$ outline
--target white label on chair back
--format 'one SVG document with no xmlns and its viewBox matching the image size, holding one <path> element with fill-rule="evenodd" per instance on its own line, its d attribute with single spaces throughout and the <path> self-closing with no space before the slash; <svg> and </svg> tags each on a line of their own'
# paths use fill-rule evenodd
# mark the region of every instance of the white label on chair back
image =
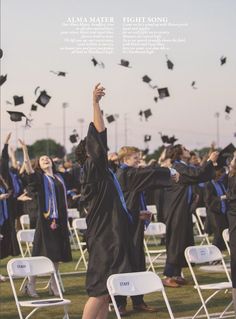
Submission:
<svg viewBox="0 0 236 319">
<path fill-rule="evenodd" d="M 15 262 L 12 266 L 13 270 L 13 274 L 16 276 L 22 276 L 26 275 L 30 273 L 30 266 L 28 262 L 26 261 L 19 261 Z"/>
<path fill-rule="evenodd" d="M 128 292 L 132 292 L 136 290 L 135 289 L 134 286 L 132 282 L 128 280 L 121 280 L 123 281 L 119 281 L 119 290 L 124 293 Z"/>
</svg>

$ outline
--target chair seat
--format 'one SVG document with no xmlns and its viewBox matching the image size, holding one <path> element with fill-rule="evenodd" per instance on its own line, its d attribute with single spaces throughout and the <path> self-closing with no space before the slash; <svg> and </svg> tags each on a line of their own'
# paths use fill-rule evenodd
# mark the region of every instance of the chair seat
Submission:
<svg viewBox="0 0 236 319">
<path fill-rule="evenodd" d="M 232 287 L 232 283 L 228 282 L 221 282 L 219 283 L 207 284 L 203 285 L 199 285 L 199 288 L 202 290 L 208 290 L 212 289 L 214 290 L 231 289 Z M 195 289 L 198 287 L 194 286 Z"/>
<path fill-rule="evenodd" d="M 70 304 L 71 302 L 70 300 L 66 299 L 61 299 L 51 298 L 53 299 L 49 299 L 31 300 L 23 301 L 19 302 L 19 305 L 23 307 L 41 307 L 39 308 L 45 307 L 49 307 L 57 305 L 58 306 L 59 304 L 62 305 Z"/>
</svg>

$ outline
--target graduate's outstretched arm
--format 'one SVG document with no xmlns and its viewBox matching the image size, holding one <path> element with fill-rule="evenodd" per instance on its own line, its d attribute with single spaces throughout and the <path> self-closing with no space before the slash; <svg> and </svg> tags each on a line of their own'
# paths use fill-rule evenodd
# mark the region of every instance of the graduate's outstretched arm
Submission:
<svg viewBox="0 0 236 319">
<path fill-rule="evenodd" d="M 26 144 L 20 139 L 19 138 L 19 142 L 22 148 L 23 152 L 24 159 L 24 163 L 27 174 L 33 174 L 34 172 L 33 168 L 32 167 L 28 153 L 28 150 Z"/>
<path fill-rule="evenodd" d="M 93 93 L 93 119 L 94 125 L 97 131 L 100 132 L 104 131 L 105 130 L 105 126 L 103 116 L 100 107 L 99 102 L 101 99 L 105 94 L 104 89 L 105 91 L 105 88 L 99 85 L 101 84 L 99 82 L 95 87 Z"/>
</svg>

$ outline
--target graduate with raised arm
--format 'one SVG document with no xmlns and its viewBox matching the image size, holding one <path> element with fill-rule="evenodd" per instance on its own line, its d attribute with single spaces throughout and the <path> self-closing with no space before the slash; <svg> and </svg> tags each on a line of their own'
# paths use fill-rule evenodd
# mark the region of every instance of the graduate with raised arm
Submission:
<svg viewBox="0 0 236 319">
<path fill-rule="evenodd" d="M 129 272 L 132 270 L 131 264 L 132 258 L 132 244 L 129 235 L 129 224 L 133 221 L 128 211 L 118 182 L 114 174 L 108 165 L 107 150 L 107 133 L 105 128 L 102 114 L 100 109 L 99 102 L 105 94 L 105 88 L 97 84 L 94 89 L 93 94 L 93 121 L 89 127 L 86 140 L 81 141 L 76 150 L 77 159 L 82 168 L 81 175 L 81 200 L 88 211 L 86 219 L 87 225 L 86 239 L 89 255 L 88 269 L 87 273 L 86 284 L 87 291 L 89 298 L 84 308 L 83 319 L 107 319 L 109 298 L 106 284 L 107 279 L 111 274 Z"/>
</svg>

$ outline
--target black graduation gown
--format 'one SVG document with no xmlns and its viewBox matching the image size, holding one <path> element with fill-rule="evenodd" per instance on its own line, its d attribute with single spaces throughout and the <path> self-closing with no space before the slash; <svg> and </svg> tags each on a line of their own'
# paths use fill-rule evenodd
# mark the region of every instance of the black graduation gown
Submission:
<svg viewBox="0 0 236 319">
<path fill-rule="evenodd" d="M 233 288 L 236 288 L 236 175 L 234 176 L 228 177 L 228 189 L 227 194 L 228 208 L 227 217 L 228 215 L 229 229 L 229 240 L 231 255 L 231 273 Z"/>
<path fill-rule="evenodd" d="M 213 244 L 217 246 L 220 250 L 224 250 L 226 248 L 222 235 L 223 230 L 227 228 L 228 228 L 228 223 L 226 213 L 224 215 L 221 211 L 221 200 L 217 194 L 216 190 L 212 182 L 207 182 L 205 188 L 205 202 L 207 210 L 207 216 L 208 218 L 214 234 Z"/>
<path fill-rule="evenodd" d="M 58 227 L 54 230 L 51 229 L 51 220 L 44 217 L 45 207 L 45 194 L 43 178 L 43 173 L 37 172 L 33 174 L 28 175 L 28 182 L 30 187 L 32 191 L 38 191 L 39 208 L 37 221 L 33 247 L 32 256 L 46 256 L 54 262 L 66 262 L 72 260 L 71 249 L 69 240 L 69 236 L 67 220 L 67 209 L 65 201 L 64 189 L 62 184 L 55 177 L 54 181 L 57 203 L 58 213 L 58 217 L 57 221 Z"/>
<path fill-rule="evenodd" d="M 3 225 L 0 226 L 0 233 L 3 237 L 0 240 L 0 259 L 7 258 L 5 257 L 12 256 L 16 256 L 20 254 L 20 252 L 18 242 L 16 237 L 15 224 L 15 219 L 13 215 L 12 214 L 11 209 L 12 205 L 11 204 L 12 200 L 12 196 L 10 196 L 7 200 L 8 215 L 8 219 L 4 221 Z M 8 191 L 4 188 L 6 192 Z"/>
<path fill-rule="evenodd" d="M 91 122 L 86 139 L 86 145 L 89 156 L 85 162 L 81 174 L 81 200 L 87 208 L 88 214 L 86 219 L 87 225 L 86 239 L 89 255 L 88 267 L 86 281 L 86 287 L 89 296 L 98 296 L 107 294 L 106 282 L 108 277 L 112 274 L 126 272 L 130 272 L 132 269 L 131 265 L 132 257 L 131 241 L 129 238 L 129 218 L 123 207 L 118 193 L 113 180 L 113 177 L 108 169 L 107 152 L 106 130 L 99 134 Z"/>
<path fill-rule="evenodd" d="M 191 207 L 192 202 L 188 202 L 188 187 L 194 184 L 211 180 L 214 176 L 214 167 L 211 161 L 207 161 L 202 167 L 197 167 L 197 168 L 188 166 L 183 163 L 179 162 L 174 163 L 173 166 L 181 175 L 178 183 L 172 182 L 172 187 L 165 189 L 164 215 L 166 216 L 166 237 L 167 259 L 167 263 L 181 267 L 186 266 L 186 263 L 184 253 L 185 248 L 194 244 L 193 229 Z"/>
<path fill-rule="evenodd" d="M 144 221 L 139 219 L 140 210 L 142 210 L 141 202 L 140 200 L 141 192 L 148 190 L 150 188 L 157 188 L 171 186 L 170 171 L 168 168 L 153 168 L 149 167 L 141 168 L 126 167 L 124 168 L 119 168 L 116 173 L 123 192 L 125 198 L 126 204 L 131 213 L 133 217 L 134 223 L 130 227 L 133 238 L 134 248 L 135 262 L 133 271 L 145 271 L 145 257 L 143 245 L 144 231 Z"/>
</svg>

